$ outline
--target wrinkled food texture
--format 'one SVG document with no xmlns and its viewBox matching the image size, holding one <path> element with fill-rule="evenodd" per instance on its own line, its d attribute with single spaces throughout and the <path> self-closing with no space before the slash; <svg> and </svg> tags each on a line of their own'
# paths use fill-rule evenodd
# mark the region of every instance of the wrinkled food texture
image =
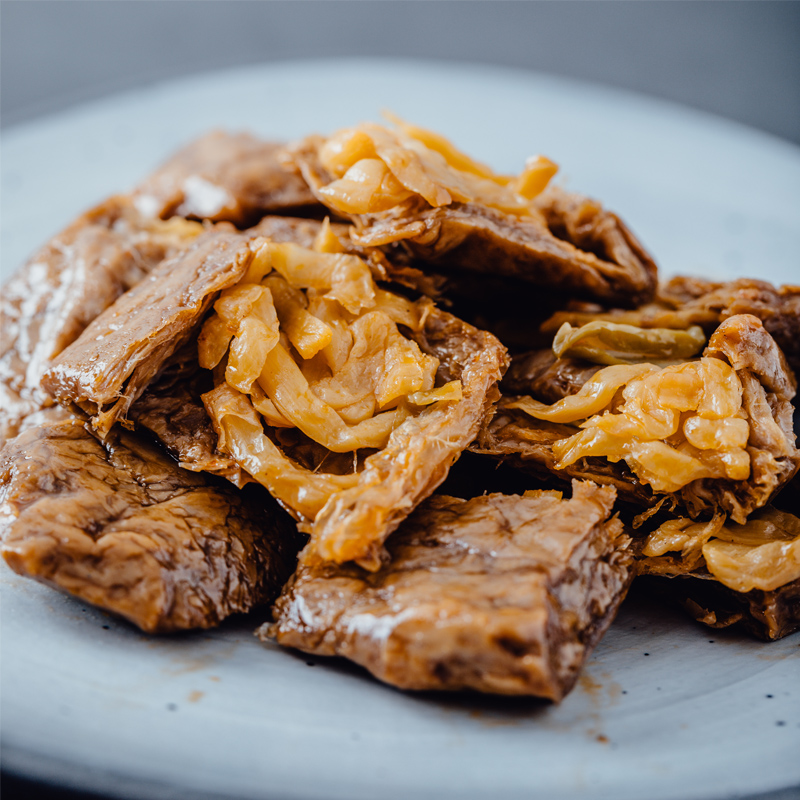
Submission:
<svg viewBox="0 0 800 800">
<path fill-rule="evenodd" d="M 440 385 L 455 380 L 462 381 L 462 399 L 425 405 L 418 416 L 410 418 L 392 433 L 386 447 L 367 460 L 356 487 L 334 494 L 314 522 L 308 556 L 340 561 L 355 559 L 374 568 L 379 565 L 383 540 L 408 512 L 444 479 L 450 466 L 475 435 L 494 396 L 491 392 L 506 366 L 504 347 L 492 337 L 442 312 L 429 313 L 424 329 L 411 337 L 424 352 L 440 360 Z M 81 337 L 58 358 L 45 377 L 47 388 L 63 403 L 73 403 L 94 415 L 93 424 L 102 437 L 108 433 L 115 421 L 127 421 L 128 410 L 170 358 L 193 335 L 218 293 L 239 283 L 266 241 L 219 226 L 201 235 L 192 246 L 154 271 L 148 280 L 136 286 L 90 325 Z M 343 295 L 345 302 L 362 302 Z"/>
<path fill-rule="evenodd" d="M 384 252 L 386 248 L 364 247 L 352 240 L 351 235 L 355 230 L 354 226 L 349 224 L 323 222 L 307 219 L 268 215 L 264 217 L 250 231 L 278 243 L 292 242 L 302 247 L 320 249 L 320 244 L 325 242 L 327 252 L 342 252 L 357 256 L 367 262 L 372 272 L 374 280 L 395 283 L 435 299 L 440 295 L 444 279 L 440 276 L 427 274 L 409 265 L 403 253 L 391 252 L 391 261 Z"/>
<path fill-rule="evenodd" d="M 285 213 L 318 204 L 302 180 L 290 171 L 283 168 L 276 157 L 282 145 L 260 140 L 250 134 L 213 131 L 185 146 L 136 188 L 133 195 L 136 204 L 143 214 L 164 219 L 175 216 L 214 221 L 228 221 L 242 227 L 253 224 L 266 214 Z"/>
<path fill-rule="evenodd" d="M 251 241 L 255 247 L 262 240 L 233 232 L 230 227 L 222 224 L 199 236 L 191 246 L 158 266 L 146 280 L 136 285 L 93 321 L 78 339 L 61 353 L 44 376 L 42 384 L 61 404 L 73 403 L 93 417 L 92 422 L 101 436 L 106 435 L 116 421 L 126 421 L 129 408 L 174 352 L 189 339 L 219 291 L 238 282 L 252 260 Z"/>
<path fill-rule="evenodd" d="M 678 575 L 705 572 L 732 590 L 744 593 L 754 590 L 771 591 L 800 579 L 800 518 L 769 505 L 751 515 L 742 525 L 726 521 L 724 514 L 718 514 L 711 521 L 697 523 L 687 518 L 674 518 L 666 521 L 648 535 L 641 549 L 640 571 L 644 574 Z"/>
<path fill-rule="evenodd" d="M 555 403 L 568 395 L 577 393 L 582 386 L 601 369 L 600 365 L 577 359 L 556 357 L 551 348 L 517 354 L 512 357 L 511 364 L 503 380 L 501 388 L 504 394 L 515 395 L 528 395 L 542 402 Z"/>
<path fill-rule="evenodd" d="M 542 481 L 557 479 L 562 482 L 574 480 L 587 480 L 616 488 L 619 499 L 640 506 L 651 507 L 660 501 L 649 486 L 640 481 L 623 460 L 613 462 L 601 457 L 582 457 L 562 468 L 556 466 L 558 460 L 554 453 L 554 445 L 575 434 L 576 428 L 570 425 L 534 419 L 523 411 L 508 407 L 509 398 L 502 397 L 495 413 L 484 425 L 470 448 L 472 452 L 493 457 Z"/>
<path fill-rule="evenodd" d="M 221 293 L 199 336 L 200 365 L 214 369 L 231 345 L 224 373 L 219 369 L 215 387 L 202 398 L 219 438 L 217 445 L 292 512 L 312 538 L 302 557 L 341 562 L 355 560 L 371 570 L 380 567 L 383 540 L 407 513 L 443 480 L 450 466 L 477 431 L 493 388 L 505 366 L 505 353 L 498 341 L 433 308 L 429 301 L 412 302 L 378 289 L 361 259 L 268 242 L 259 250 L 240 283 Z M 263 425 L 283 430 L 297 428 L 312 442 L 335 454 L 354 452 L 348 473 L 328 472 L 334 465 L 321 458 L 312 469 L 288 455 L 263 431 Z M 255 343 L 245 342 L 250 320 L 264 330 Z M 359 471 L 356 449 L 368 452 Z"/>
<path fill-rule="evenodd" d="M 333 495 L 316 518 L 310 530 L 311 541 L 300 557 L 309 564 L 320 560 L 340 563 L 353 560 L 366 569 L 378 569 L 384 557 L 383 542 L 418 503 L 431 494 L 446 477 L 450 467 L 475 437 L 497 399 L 496 386 L 507 366 L 506 349 L 491 334 L 478 330 L 444 311 L 434 308 L 426 318 L 423 330 L 410 334 L 422 351 L 437 358 L 440 364 L 437 382 L 447 383 L 457 380 L 461 382 L 462 395 L 460 400 L 426 406 L 418 415 L 409 417 L 392 432 L 386 447 L 367 458 L 355 487 Z"/>
<path fill-rule="evenodd" d="M 290 519 L 272 503 L 253 505 L 232 488 L 211 483 L 205 477 L 184 471 L 154 446 L 117 428 L 103 444 L 76 420 L 29 429 L 7 445 L 0 461 L 0 523 L 3 557 L 13 570 L 123 617 L 149 633 L 213 627 L 232 613 L 247 611 L 274 598 L 293 569 L 296 547 Z"/>
<path fill-rule="evenodd" d="M 655 363 L 675 363 L 697 355 L 706 344 L 706 338 L 701 327 L 693 326 L 686 330 L 663 328 L 645 328 L 597 320 L 574 328 L 567 321 L 560 327 L 553 341 L 552 348 L 556 356 L 581 359 L 595 363 L 609 365 L 646 362 Z"/>
<path fill-rule="evenodd" d="M 378 572 L 369 572 L 354 565 L 302 564 L 274 607 L 275 625 L 261 627 L 259 635 L 313 654 L 344 656 L 363 666 L 381 680 L 404 689 L 447 690 L 473 689 L 507 695 L 534 695 L 560 701 L 574 684 L 580 667 L 613 618 L 629 583 L 632 559 L 622 524 L 611 515 L 615 491 L 576 481 L 571 500 L 562 500 L 559 491 L 530 492 L 523 496 L 492 494 L 466 501 L 446 496 L 434 496 L 417 509 L 387 541 L 390 559 Z"/>
<path fill-rule="evenodd" d="M 167 361 L 161 372 L 132 406 L 129 415 L 136 428 L 145 430 L 156 437 L 178 461 L 181 467 L 194 472 L 206 472 L 224 477 L 237 486 L 241 487 L 252 480 L 231 457 L 218 451 L 216 433 L 201 400 L 201 395 L 214 387 L 209 372 L 199 369 L 196 342 L 188 342 Z"/>
<path fill-rule="evenodd" d="M 197 342 L 190 341 L 169 359 L 158 376 L 130 409 L 129 416 L 136 425 L 145 428 L 158 438 L 186 469 L 213 473 L 228 478 L 238 487 L 252 480 L 230 456 L 216 449 L 217 437 L 200 396 L 213 388 L 212 377 L 197 364 Z M 250 231 L 278 243 L 292 242 L 306 248 L 313 247 L 323 228 L 323 222 L 288 217 L 266 216 Z M 371 255 L 349 242 L 349 225 L 332 224 L 329 229 L 347 252 L 352 252 L 368 260 Z"/>
<path fill-rule="evenodd" d="M 601 392 L 612 371 L 647 369 L 647 365 L 608 367 L 587 380 L 575 394 L 568 395 L 550 407 L 529 398 L 503 398 L 498 415 L 483 430 L 474 450 L 509 457 L 538 471 L 546 469 L 564 478 L 595 476 L 597 482 L 615 484 L 623 497 L 651 505 L 667 497 L 684 506 L 692 517 L 723 509 L 737 522 L 744 522 L 748 514 L 764 505 L 793 476 L 800 461 L 794 442 L 791 399 L 795 389 L 794 378 L 779 349 L 757 318 L 743 314 L 725 321 L 711 337 L 702 360 L 633 377 L 614 409 L 624 413 L 600 413 L 614 396 L 613 385 Z M 680 388 L 693 376 L 685 371 L 727 371 L 723 382 L 711 392 L 686 418 L 690 395 Z M 632 448 L 630 456 L 609 446 L 615 437 Z M 658 404 L 662 395 L 682 407 L 662 409 Z M 519 410 L 541 417 L 539 422 L 525 421 Z M 662 457 L 672 465 L 667 472 L 657 466 Z M 655 382 L 651 391 L 639 398 L 640 390 Z M 619 457 L 629 460 L 629 468 L 621 467 Z M 644 434 L 655 444 L 642 446 Z M 600 466 L 607 451 L 611 460 Z M 585 418 L 580 430 L 572 425 Z M 620 387 L 631 379 L 622 375 Z M 620 483 L 631 483 L 626 490 Z"/>
<path fill-rule="evenodd" d="M 542 326 L 546 332 L 554 333 L 565 321 L 577 326 L 595 320 L 605 319 L 615 322 L 646 327 L 688 328 L 692 325 L 700 325 L 710 334 L 724 320 L 740 314 L 748 314 L 758 317 L 784 353 L 791 368 L 796 372 L 800 371 L 800 286 L 787 285 L 778 287 L 764 281 L 749 279 L 739 279 L 728 282 L 714 282 L 694 277 L 678 276 L 660 285 L 654 301 L 634 310 L 594 308 L 590 310 L 558 312 Z"/>
<path fill-rule="evenodd" d="M 625 306 L 636 305 L 651 300 L 656 287 L 657 269 L 653 260 L 619 218 L 603 209 L 597 202 L 550 187 L 522 212 L 510 213 L 487 204 L 469 194 L 440 196 L 435 186 L 423 194 L 419 192 L 398 204 L 373 213 L 349 213 L 359 231 L 352 238 L 361 245 L 378 246 L 401 242 L 419 260 L 439 268 L 500 274 L 571 292 L 584 297 Z M 286 155 L 321 202 L 335 209 L 325 189 L 337 178 L 322 165 L 319 154 L 326 142 L 319 137 L 310 137 L 292 147 Z M 553 225 L 559 233 L 554 233 L 548 225 Z"/>
<path fill-rule="evenodd" d="M 0 445 L 21 431 L 26 416 L 51 405 L 53 401 L 39 386 L 41 378 L 53 359 L 77 338 L 91 321 L 146 275 L 161 261 L 187 245 L 202 230 L 200 224 L 181 220 L 163 222 L 142 217 L 126 197 L 114 197 L 85 213 L 36 252 L 2 289 L 0 297 Z"/>
</svg>

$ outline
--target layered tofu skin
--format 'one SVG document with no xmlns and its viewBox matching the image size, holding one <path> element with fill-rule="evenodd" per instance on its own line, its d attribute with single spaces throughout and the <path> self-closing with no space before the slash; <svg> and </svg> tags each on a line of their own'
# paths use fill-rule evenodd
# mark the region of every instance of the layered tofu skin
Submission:
<svg viewBox="0 0 800 800">
<path fill-rule="evenodd" d="M 529 157 L 517 175 L 499 174 L 438 134 L 390 116 L 387 124 L 368 123 L 286 144 L 217 130 L 186 146 L 129 193 L 103 201 L 43 246 L 3 289 L 0 360 L 0 531 L 4 560 L 12 569 L 122 617 L 150 634 L 213 627 L 229 615 L 271 606 L 273 620 L 258 628 L 258 637 L 318 655 L 349 658 L 383 682 L 408 690 L 464 690 L 563 700 L 636 579 L 708 626 L 734 625 L 770 641 L 800 628 L 800 519 L 788 499 L 797 494 L 794 404 L 800 335 L 800 288 L 750 280 L 715 283 L 689 276 L 660 283 L 655 261 L 621 219 L 595 200 L 566 191 L 553 180 L 559 167 L 543 155 Z"/>
</svg>

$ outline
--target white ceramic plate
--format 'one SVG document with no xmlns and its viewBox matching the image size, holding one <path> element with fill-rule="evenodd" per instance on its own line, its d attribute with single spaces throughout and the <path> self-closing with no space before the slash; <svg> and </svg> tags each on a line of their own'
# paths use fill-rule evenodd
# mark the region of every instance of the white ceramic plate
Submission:
<svg viewBox="0 0 800 800">
<path fill-rule="evenodd" d="M 262 798 L 510 798 L 719 799 L 800 786 L 800 636 L 769 644 L 696 626 L 676 612 L 629 601 L 590 661 L 578 686 L 558 708 L 534 701 L 399 693 L 341 661 L 313 659 L 259 644 L 252 635 L 258 616 L 232 621 L 215 632 L 150 639 L 109 616 L 12 574 L 2 566 L 2 734 L 4 767 L 17 773 L 120 796 Z M 685 272 L 720 277 L 753 276 L 800 282 L 800 151 L 792 145 L 703 114 L 630 94 L 523 72 L 491 68 L 380 61 L 294 63 L 217 73 L 129 93 L 3 133 L 1 265 L 6 276 L 42 241 L 100 198 L 131 186 L 180 144 L 211 127 L 246 128 L 268 137 L 288 138 L 375 118 L 383 107 L 451 136 L 462 148 L 504 171 L 516 171 L 530 153 L 542 152 L 559 162 L 569 186 L 598 197 L 625 217 L 668 273 Z"/>
</svg>

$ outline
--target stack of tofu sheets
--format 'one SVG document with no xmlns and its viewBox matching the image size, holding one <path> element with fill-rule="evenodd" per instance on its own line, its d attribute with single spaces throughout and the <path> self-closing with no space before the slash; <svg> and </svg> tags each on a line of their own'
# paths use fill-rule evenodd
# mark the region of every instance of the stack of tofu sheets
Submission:
<svg viewBox="0 0 800 800">
<path fill-rule="evenodd" d="M 701 623 L 775 640 L 800 628 L 800 532 L 794 402 L 800 358 L 800 287 L 682 277 L 661 283 L 654 259 L 620 218 L 597 201 L 559 188 L 553 161 L 534 156 L 517 176 L 500 175 L 432 132 L 394 119 L 391 125 L 365 124 L 288 144 L 262 141 L 248 134 L 211 133 L 186 146 L 130 193 L 106 199 L 44 245 L 3 288 L 0 373 L 0 548 L 11 569 L 121 616 L 150 634 L 214 627 L 229 615 L 271 606 L 272 621 L 257 628 L 258 637 L 310 653 L 349 658 L 386 683 L 409 690 L 471 690 L 562 700 L 615 615 L 635 577 L 666 602 L 679 602 Z"/>
</svg>

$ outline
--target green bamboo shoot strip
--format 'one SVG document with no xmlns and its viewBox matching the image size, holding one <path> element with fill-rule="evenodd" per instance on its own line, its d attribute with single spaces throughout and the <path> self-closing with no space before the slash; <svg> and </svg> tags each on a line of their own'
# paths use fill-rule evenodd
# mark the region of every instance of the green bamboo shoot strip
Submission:
<svg viewBox="0 0 800 800">
<path fill-rule="evenodd" d="M 612 365 L 649 362 L 669 362 L 686 360 L 698 354 L 707 343 L 703 329 L 696 325 L 684 330 L 677 330 L 666 328 L 646 328 L 600 320 L 595 320 L 575 329 L 566 321 L 558 331 L 553 342 L 553 351 L 557 357 L 581 358 L 599 364 Z"/>
</svg>

